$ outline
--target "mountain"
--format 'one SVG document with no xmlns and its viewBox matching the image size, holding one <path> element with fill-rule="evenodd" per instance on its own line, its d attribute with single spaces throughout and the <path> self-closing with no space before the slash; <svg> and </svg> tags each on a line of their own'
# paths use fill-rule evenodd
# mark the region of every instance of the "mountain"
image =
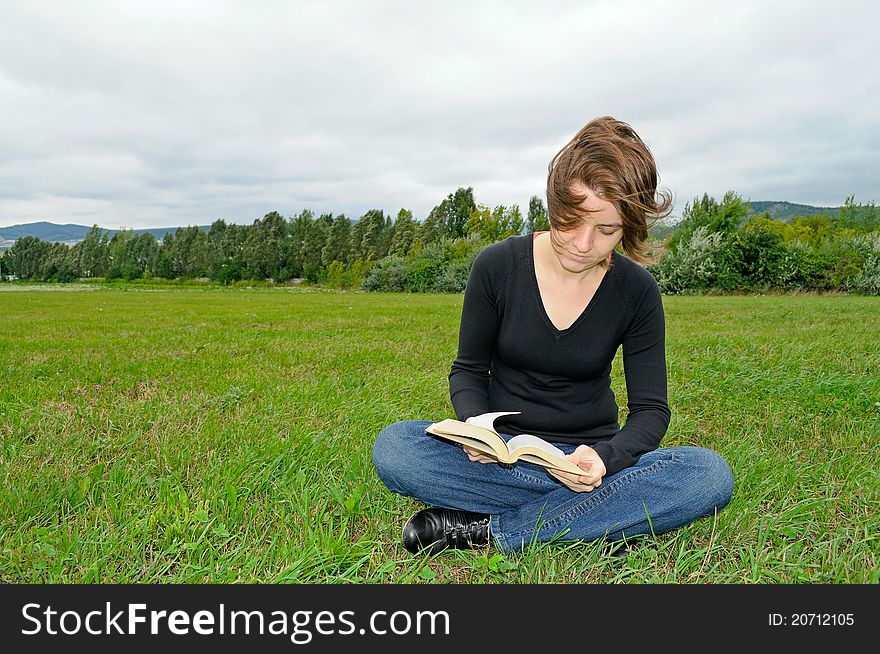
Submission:
<svg viewBox="0 0 880 654">
<path fill-rule="evenodd" d="M 27 224 L 15 225 L 10 227 L 0 228 L 0 238 L 10 240 L 29 235 L 48 241 L 82 240 L 90 228 L 79 225 L 71 224 L 58 225 L 48 222 L 37 222 Z"/>
<path fill-rule="evenodd" d="M 840 207 L 819 207 L 808 205 L 797 204 L 784 201 L 757 201 L 748 203 L 755 214 L 768 213 L 770 217 L 784 222 L 788 222 L 793 218 L 799 216 L 819 214 L 826 214 L 830 216 L 836 216 L 839 212 Z"/>
<path fill-rule="evenodd" d="M 84 239 L 90 227 L 73 224 L 65 224 L 61 225 L 43 221 L 33 223 L 23 224 L 6 227 L 0 227 L 0 240 L 13 241 L 20 237 L 29 235 L 51 242 L 76 242 Z M 133 230 L 133 234 L 137 235 L 147 232 L 152 233 L 157 240 L 161 240 L 167 232 L 176 232 L 177 227 L 156 228 Z M 111 238 L 119 230 L 103 230 Z M 203 231 L 208 231 L 211 226 L 199 226 Z"/>
</svg>

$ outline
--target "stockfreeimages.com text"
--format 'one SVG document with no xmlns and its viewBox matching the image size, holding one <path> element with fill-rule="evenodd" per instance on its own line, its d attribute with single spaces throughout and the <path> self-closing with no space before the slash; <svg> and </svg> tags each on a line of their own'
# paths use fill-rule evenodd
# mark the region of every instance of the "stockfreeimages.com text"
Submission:
<svg viewBox="0 0 880 654">
<path fill-rule="evenodd" d="M 117 635 L 156 635 L 161 634 L 188 635 L 192 633 L 200 635 L 261 635 L 288 636 L 293 644 L 308 644 L 315 635 L 402 635 L 415 633 L 421 635 L 450 635 L 450 617 L 446 611 L 373 611 L 362 627 L 358 627 L 354 611 L 323 611 L 301 610 L 294 611 L 230 610 L 222 603 L 214 611 L 200 610 L 193 613 L 183 610 L 152 610 L 144 603 L 125 604 L 123 609 L 117 611 L 107 601 L 102 609 L 83 612 L 72 610 L 61 610 L 31 602 L 22 606 L 22 616 L 26 622 L 21 631 L 22 635 L 76 635 L 84 632 L 94 636 Z"/>
</svg>

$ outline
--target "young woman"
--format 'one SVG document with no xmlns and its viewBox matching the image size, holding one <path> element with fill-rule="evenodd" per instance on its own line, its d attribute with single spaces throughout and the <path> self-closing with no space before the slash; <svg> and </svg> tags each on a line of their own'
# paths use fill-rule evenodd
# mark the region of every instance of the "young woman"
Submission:
<svg viewBox="0 0 880 654">
<path fill-rule="evenodd" d="M 504 438 L 521 433 L 535 434 L 557 445 L 584 473 L 578 476 L 521 462 L 509 466 L 477 451 L 435 438 L 424 431 L 431 421 L 401 421 L 382 429 L 373 447 L 373 461 L 380 478 L 390 490 L 433 505 L 415 514 L 404 526 L 403 543 L 410 552 L 495 544 L 505 552 L 520 550 L 535 541 L 615 539 L 670 530 L 721 510 L 731 499 L 734 478 L 726 461 L 713 451 L 697 447 L 659 447 L 669 423 L 665 354 L 665 320 L 661 296 L 654 278 L 639 264 L 650 261 L 646 245 L 648 220 L 669 213 L 671 195 L 657 192 L 657 169 L 648 148 L 628 124 L 607 116 L 590 121 L 554 158 L 549 167 L 547 190 L 550 231 L 509 238 L 486 247 L 476 258 L 465 290 L 457 354 L 449 376 L 451 401 L 459 421 L 495 411 L 520 412 L 495 421 Z M 618 406 L 610 384 L 612 360 L 622 345 L 628 408 L 624 427 L 618 426 Z M 614 251 L 620 243 L 627 256 Z"/>
</svg>

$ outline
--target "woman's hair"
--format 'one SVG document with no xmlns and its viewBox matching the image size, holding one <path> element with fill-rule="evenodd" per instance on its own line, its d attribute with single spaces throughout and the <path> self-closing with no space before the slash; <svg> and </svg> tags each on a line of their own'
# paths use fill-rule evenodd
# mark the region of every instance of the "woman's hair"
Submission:
<svg viewBox="0 0 880 654">
<path fill-rule="evenodd" d="M 593 190 L 599 197 L 613 204 L 622 220 L 623 226 L 622 246 L 629 257 L 640 263 L 653 263 L 657 257 L 651 255 L 652 249 L 647 245 L 648 227 L 671 212 L 673 198 L 668 190 L 657 191 L 658 178 L 655 161 L 647 146 L 628 124 L 607 115 L 591 121 L 578 132 L 571 141 L 558 152 L 549 165 L 547 192 L 549 221 L 554 228 L 563 231 L 577 227 L 583 219 L 584 209 L 579 206 L 586 196 L 575 193 L 572 184 L 579 182 Z"/>
</svg>

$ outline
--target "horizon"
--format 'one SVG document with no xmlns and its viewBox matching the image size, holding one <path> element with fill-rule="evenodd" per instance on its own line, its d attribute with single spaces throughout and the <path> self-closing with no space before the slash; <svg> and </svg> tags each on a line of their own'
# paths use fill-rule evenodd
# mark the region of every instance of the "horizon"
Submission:
<svg viewBox="0 0 880 654">
<path fill-rule="evenodd" d="M 83 227 L 90 228 L 96 224 L 102 229 L 113 231 L 118 231 L 124 229 L 130 229 L 136 231 L 170 229 L 185 227 L 208 227 L 218 220 L 223 220 L 226 224 L 251 225 L 257 220 L 272 212 L 269 211 L 249 222 L 232 221 L 224 218 L 216 219 L 206 222 L 187 224 L 157 225 L 141 227 L 108 227 L 95 223 L 86 224 L 65 222 L 61 223 L 50 220 L 33 220 L 29 222 L 10 225 L 0 225 L 0 230 L 9 228 L 33 226 L 39 224 L 45 224 L 57 227 Z M 745 202 L 758 204 L 762 203 L 785 204 L 796 206 L 805 206 L 820 209 L 839 209 L 843 204 L 830 206 L 812 205 L 804 203 L 781 200 L 744 200 Z M 676 222 L 682 219 L 682 215 L 671 214 L 662 219 Z M 285 214 L 279 211 L 278 213 L 288 220 L 292 219 L 303 210 L 299 212 Z M 413 216 L 413 219 L 421 223 L 425 218 Z M 395 214 L 383 210 L 385 214 L 395 219 Z M 355 217 L 347 216 L 354 222 L 364 216 Z M 316 219 L 320 214 L 315 213 Z M 341 214 L 332 213 L 336 216 Z"/>
<path fill-rule="evenodd" d="M 252 225 L 254 221 L 247 223 L 242 223 L 221 219 L 217 219 L 210 222 L 185 225 L 178 224 L 143 227 L 124 227 L 116 228 L 97 225 L 100 229 L 111 232 L 127 229 L 134 231 L 145 231 L 166 230 L 191 227 L 208 228 L 217 220 L 224 220 L 225 224 Z M 50 225 L 54 227 L 74 227 L 90 229 L 94 224 L 70 223 L 57 223 L 50 220 L 39 220 L 26 223 L 19 223 L 14 225 L 0 226 L 0 230 L 18 227 L 31 227 L 37 225 Z M 785 204 L 795 206 L 804 206 L 819 209 L 839 209 L 844 204 L 833 206 L 819 206 L 780 200 L 747 200 L 744 202 L 760 204 L 764 203 L 779 204 Z M 678 222 L 684 217 L 670 214 L 662 220 L 670 220 L 673 224 Z M 287 220 L 294 218 L 299 212 L 297 214 L 281 215 Z M 0 241 L 10 241 L 0 236 Z M 353 222 L 358 220 L 362 217 L 352 218 Z M 417 221 L 422 222 L 423 218 Z M 393 219 L 395 216 L 390 214 Z M 72 241 L 77 239 L 69 239 Z"/>
</svg>

